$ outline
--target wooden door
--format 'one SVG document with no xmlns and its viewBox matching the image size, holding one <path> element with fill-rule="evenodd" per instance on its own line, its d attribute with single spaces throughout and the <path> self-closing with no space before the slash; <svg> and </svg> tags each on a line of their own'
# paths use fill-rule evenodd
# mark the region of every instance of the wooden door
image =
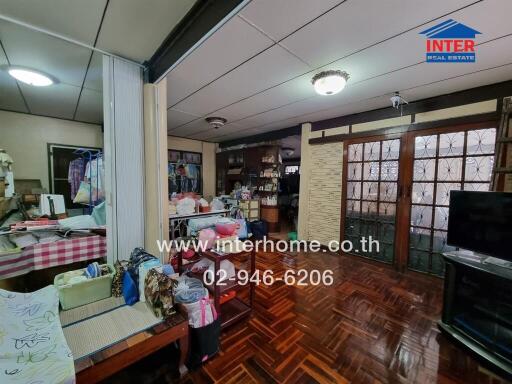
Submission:
<svg viewBox="0 0 512 384">
<path fill-rule="evenodd" d="M 343 185 L 343 192 L 342 227 L 344 231 L 344 239 L 352 242 L 354 248 L 350 253 L 394 265 L 396 258 L 396 243 L 397 209 L 400 174 L 400 162 L 401 138 L 394 138 L 374 137 L 363 141 L 355 141 L 345 143 L 344 163 L 345 167 L 343 174 L 346 175 Z M 361 237 L 369 239 L 370 237 L 379 241 L 379 247 L 362 249 L 360 242 Z"/>
<path fill-rule="evenodd" d="M 405 271 L 410 270 L 438 276 L 445 274 L 442 253 L 452 249 L 446 242 L 450 190 L 489 190 L 493 165 L 496 133 L 496 122 L 490 122 L 409 132 L 400 135 L 375 137 L 345 141 L 342 211 L 342 238 L 357 244 L 360 238 L 371 236 L 380 242 L 379 251 L 367 253 L 355 252 L 349 253 L 394 265 L 398 270 Z"/>
</svg>

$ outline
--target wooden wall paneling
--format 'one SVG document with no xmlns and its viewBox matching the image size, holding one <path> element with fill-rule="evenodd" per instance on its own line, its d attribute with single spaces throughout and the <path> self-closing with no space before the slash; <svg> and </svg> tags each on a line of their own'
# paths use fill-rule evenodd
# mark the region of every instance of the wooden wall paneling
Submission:
<svg viewBox="0 0 512 384">
<path fill-rule="evenodd" d="M 409 229 L 410 223 L 413 169 L 414 165 L 413 157 L 414 153 L 414 137 L 409 134 L 401 136 L 401 142 L 400 165 L 401 169 L 398 190 L 399 197 L 397 209 L 397 215 L 396 252 L 395 266 L 400 272 L 405 272 L 408 260 L 409 238 Z"/>
</svg>

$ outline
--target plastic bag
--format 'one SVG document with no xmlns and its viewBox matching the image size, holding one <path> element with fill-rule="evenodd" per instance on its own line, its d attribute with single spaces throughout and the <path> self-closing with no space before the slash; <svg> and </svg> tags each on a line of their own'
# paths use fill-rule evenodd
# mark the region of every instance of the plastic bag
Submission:
<svg viewBox="0 0 512 384">
<path fill-rule="evenodd" d="M 196 204 L 194 199 L 187 197 L 178 201 L 177 204 L 176 209 L 177 207 L 177 213 L 180 215 L 185 215 L 194 213 Z"/>
<path fill-rule="evenodd" d="M 103 191 L 93 186 L 91 191 L 91 184 L 87 182 L 82 181 L 77 192 L 74 199 L 73 198 L 73 203 L 86 204 L 92 204 L 104 200 Z"/>
<path fill-rule="evenodd" d="M 247 223 L 245 219 L 234 219 L 238 224 L 237 235 L 239 239 L 247 239 L 248 237 L 248 232 Z"/>
<path fill-rule="evenodd" d="M 219 211 L 224 210 L 224 204 L 220 199 L 216 198 L 214 198 L 210 204 L 212 211 Z"/>
<path fill-rule="evenodd" d="M 187 304 L 183 304 L 187 311 L 188 316 L 189 320 L 189 325 L 193 328 L 199 328 L 204 327 L 210 324 L 217 319 L 217 314 L 213 305 L 208 297 L 204 297 L 198 301 L 191 303 Z"/>
</svg>

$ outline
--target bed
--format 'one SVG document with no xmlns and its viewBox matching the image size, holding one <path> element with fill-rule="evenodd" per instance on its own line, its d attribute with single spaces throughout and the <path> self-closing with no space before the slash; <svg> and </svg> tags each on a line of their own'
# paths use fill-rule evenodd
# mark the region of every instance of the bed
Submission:
<svg viewBox="0 0 512 384">
<path fill-rule="evenodd" d="M 10 383 L 29 384 L 63 384 L 75 382 L 75 375 L 73 358 L 67 343 L 61 326 L 58 309 L 59 303 L 57 290 L 52 286 L 48 286 L 40 290 L 30 293 L 16 293 L 0 289 L 0 313 L 2 314 L 0 322 L 0 382 L 6 384 Z"/>
</svg>

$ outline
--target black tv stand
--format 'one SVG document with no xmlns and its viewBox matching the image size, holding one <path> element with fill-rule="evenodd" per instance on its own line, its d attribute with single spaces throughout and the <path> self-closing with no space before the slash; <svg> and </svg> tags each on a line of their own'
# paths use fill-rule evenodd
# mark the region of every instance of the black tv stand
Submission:
<svg viewBox="0 0 512 384">
<path fill-rule="evenodd" d="M 462 252 L 451 252 L 443 255 L 446 263 L 444 301 L 442 319 L 439 323 L 440 329 L 448 334 L 497 368 L 508 376 L 512 378 L 512 270 L 498 265 L 485 263 L 487 256 Z"/>
</svg>

